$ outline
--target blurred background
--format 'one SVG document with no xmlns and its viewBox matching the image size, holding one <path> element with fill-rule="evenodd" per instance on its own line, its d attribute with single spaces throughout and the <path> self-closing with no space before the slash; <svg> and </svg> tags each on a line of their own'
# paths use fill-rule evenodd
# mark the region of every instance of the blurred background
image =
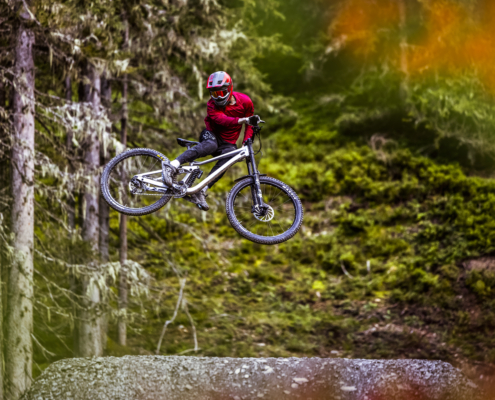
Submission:
<svg viewBox="0 0 495 400">
<path fill-rule="evenodd" d="M 33 304 L 33 376 L 37 375 L 55 360 L 82 355 L 173 354 L 239 357 L 322 357 L 439 359 L 450 362 L 480 384 L 489 384 L 495 372 L 495 180 L 495 2 L 487 0 L 100 0 L 32 1 L 23 23 L 33 36 L 35 129 L 34 170 Z M 227 221 L 223 202 L 233 180 L 246 174 L 241 163 L 231 169 L 210 194 L 211 211 L 204 213 L 179 198 L 152 215 L 122 219 L 102 201 L 97 202 L 97 234 L 87 234 L 87 194 L 98 193 L 93 178 L 112 157 L 125 148 L 150 147 L 172 158 L 181 153 L 175 138 L 197 140 L 206 112 L 206 78 L 216 70 L 225 70 L 233 77 L 234 89 L 252 97 L 256 112 L 267 122 L 262 131 L 262 151 L 257 155 L 260 171 L 290 184 L 303 200 L 306 218 L 300 233 L 284 244 L 268 247 L 241 239 Z M 15 94 L 24 76 L 14 65 L 19 32 L 19 4 L 11 1 L 0 5 L 0 243 L 4 332 L 9 323 L 10 285 L 16 250 L 12 215 L 19 198 L 12 183 Z M 91 324 L 102 335 L 84 339 L 80 333 Z M 98 166 L 87 161 L 96 141 L 99 145 Z M 160 345 L 165 322 L 170 320 Z"/>
</svg>

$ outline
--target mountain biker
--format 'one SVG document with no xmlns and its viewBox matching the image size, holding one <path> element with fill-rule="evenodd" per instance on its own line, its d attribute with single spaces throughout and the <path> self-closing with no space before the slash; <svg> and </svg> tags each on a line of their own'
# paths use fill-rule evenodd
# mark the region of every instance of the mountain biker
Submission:
<svg viewBox="0 0 495 400">
<path fill-rule="evenodd" d="M 199 144 L 192 148 L 187 150 L 171 162 L 162 162 L 162 177 L 165 184 L 169 186 L 173 186 L 173 180 L 177 174 L 180 165 L 208 155 L 218 156 L 237 149 L 236 142 L 239 137 L 243 123 L 246 127 L 242 146 L 253 136 L 253 130 L 249 123 L 249 119 L 254 113 L 254 108 L 251 99 L 245 94 L 233 91 L 233 83 L 231 77 L 225 71 L 217 71 L 208 77 L 207 86 L 211 97 L 207 104 L 207 115 L 205 119 L 206 128 L 199 135 Z M 223 175 L 223 173 L 198 193 L 185 197 L 185 199 L 195 204 L 203 211 L 209 210 L 209 206 L 206 201 L 206 191 L 214 185 Z M 210 175 L 227 162 L 230 158 L 225 158 L 218 161 L 212 169 Z"/>
</svg>

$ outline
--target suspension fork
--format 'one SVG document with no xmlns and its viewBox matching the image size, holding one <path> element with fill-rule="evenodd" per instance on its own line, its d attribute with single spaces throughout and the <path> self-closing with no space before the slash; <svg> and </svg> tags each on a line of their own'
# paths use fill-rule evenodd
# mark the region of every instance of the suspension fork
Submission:
<svg viewBox="0 0 495 400">
<path fill-rule="evenodd" d="M 254 208 L 254 209 L 258 209 L 264 205 L 262 194 L 261 187 L 259 179 L 260 175 L 256 165 L 254 154 L 252 146 L 252 141 L 250 138 L 247 142 L 249 152 L 249 156 L 246 161 L 247 166 L 249 175 L 253 177 L 253 185 L 251 185 L 251 190 Z"/>
</svg>

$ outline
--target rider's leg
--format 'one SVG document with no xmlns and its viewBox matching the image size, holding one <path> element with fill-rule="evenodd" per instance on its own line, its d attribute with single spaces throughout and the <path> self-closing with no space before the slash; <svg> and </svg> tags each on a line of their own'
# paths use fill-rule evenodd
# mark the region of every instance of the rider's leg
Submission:
<svg viewBox="0 0 495 400">
<path fill-rule="evenodd" d="M 185 199 L 194 203 L 202 210 L 205 211 L 209 210 L 209 206 L 206 201 L 206 192 L 208 188 L 213 186 L 213 184 L 221 178 L 222 174 L 207 186 L 199 192 L 195 194 L 190 196 L 186 196 Z M 236 145 L 224 142 L 219 139 L 218 140 L 219 145 L 215 152 L 213 152 L 212 156 L 218 156 L 227 153 L 236 149 Z M 230 158 L 222 159 L 217 162 L 210 172 L 211 174 L 227 162 Z"/>
<path fill-rule="evenodd" d="M 172 186 L 173 180 L 177 174 L 179 166 L 185 163 L 190 162 L 198 158 L 202 158 L 215 152 L 218 148 L 218 144 L 215 136 L 210 132 L 205 129 L 201 133 L 199 139 L 200 143 L 191 149 L 187 150 L 174 160 L 167 163 L 162 163 L 162 174 L 164 183 L 168 186 Z"/>
<path fill-rule="evenodd" d="M 237 149 L 237 145 L 225 142 L 222 142 L 218 147 L 218 148 L 214 154 L 212 154 L 214 157 L 233 151 Z M 220 159 L 217 163 L 216 163 L 212 169 L 209 174 L 210 175 L 220 168 L 223 165 L 229 161 L 233 156 L 229 158 Z M 225 173 L 225 172 L 209 183 L 208 188 L 211 188 L 218 180 L 222 178 Z"/>
<path fill-rule="evenodd" d="M 200 143 L 194 147 L 186 151 L 177 157 L 178 158 L 172 162 L 178 161 L 180 166 L 185 163 L 190 162 L 196 159 L 201 158 L 214 153 L 217 151 L 218 147 L 217 139 L 214 134 L 209 131 L 205 129 L 200 134 L 199 141 Z"/>
</svg>

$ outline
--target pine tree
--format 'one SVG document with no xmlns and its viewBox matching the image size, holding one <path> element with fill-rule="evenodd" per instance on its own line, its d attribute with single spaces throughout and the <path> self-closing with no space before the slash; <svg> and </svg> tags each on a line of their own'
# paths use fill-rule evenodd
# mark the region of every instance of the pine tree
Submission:
<svg viewBox="0 0 495 400">
<path fill-rule="evenodd" d="M 98 255 L 99 233 L 99 177 L 100 155 L 100 142 L 96 130 L 87 133 L 84 161 L 86 174 L 88 181 L 84 195 L 84 210 L 85 214 L 83 222 L 82 233 L 83 239 L 89 243 L 94 255 Z M 85 309 L 81 313 L 79 324 L 79 349 L 80 355 L 86 357 L 103 355 L 103 345 L 101 341 L 101 297 L 100 288 L 87 276 L 83 276 L 81 284 L 82 296 L 86 297 L 84 304 Z M 101 79 L 99 70 L 90 62 L 86 62 L 84 76 L 85 81 L 82 85 L 82 100 L 89 105 L 93 116 L 97 119 L 101 111 Z M 94 259 L 91 263 L 94 268 L 98 268 L 98 260 Z"/>
<path fill-rule="evenodd" d="M 120 217 L 119 231 L 120 241 L 120 248 L 119 255 L 121 266 L 119 277 L 119 297 L 118 306 L 119 310 L 118 329 L 118 343 L 125 347 L 127 340 L 127 329 L 126 322 L 128 298 L 127 269 L 127 216 L 123 214 Z M 122 107 L 121 130 L 121 142 L 125 148 L 127 145 L 128 108 L 128 75 L 124 72 L 122 80 Z M 123 18 L 124 35 L 123 46 L 123 50 L 127 52 L 129 45 L 129 26 L 126 13 L 124 13 Z M 126 173 L 122 170 L 122 174 Z"/>
<path fill-rule="evenodd" d="M 33 262 L 34 240 L 34 145 L 35 137 L 34 114 L 34 102 L 35 72 L 33 55 L 34 33 L 30 27 L 33 17 L 27 3 L 18 0 L 13 6 L 20 11 L 15 34 L 14 55 L 13 134 L 11 159 L 12 193 L 11 221 L 13 237 L 13 261 L 9 271 L 8 299 L 6 327 L 6 359 L 5 366 L 6 394 L 9 399 L 18 399 L 31 383 L 33 349 L 31 336 L 33 331 Z"/>
</svg>

